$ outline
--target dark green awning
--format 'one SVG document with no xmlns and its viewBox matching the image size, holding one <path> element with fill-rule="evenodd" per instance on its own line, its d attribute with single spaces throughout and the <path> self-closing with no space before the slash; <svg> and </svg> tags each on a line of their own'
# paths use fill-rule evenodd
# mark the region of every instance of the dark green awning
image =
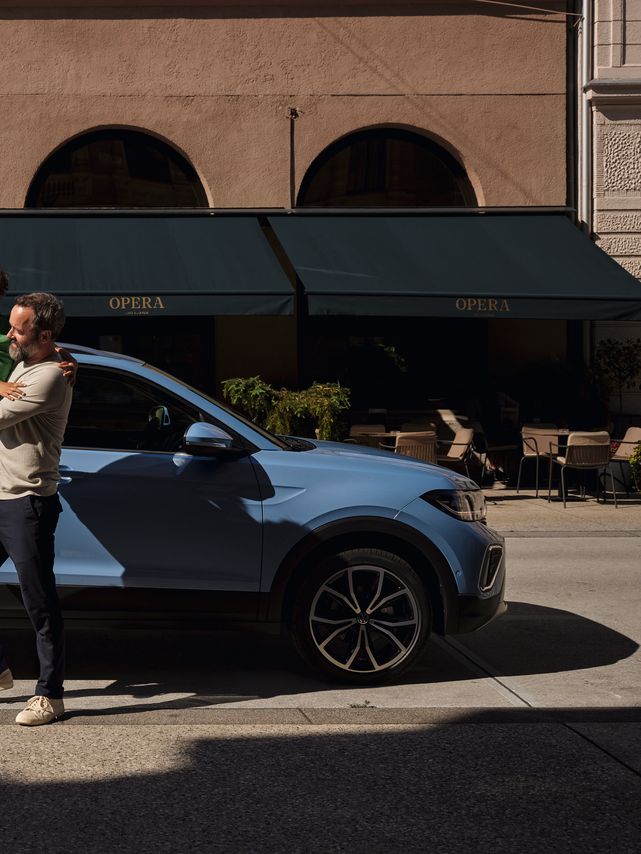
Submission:
<svg viewBox="0 0 641 854">
<path fill-rule="evenodd" d="M 53 292 L 63 298 L 68 316 L 149 315 L 274 315 L 291 314 L 293 310 L 293 289 L 270 247 L 256 217 L 110 215 L 92 214 L 80 215 L 0 215 L 0 266 L 10 273 L 10 296 L 33 291 Z"/>
<path fill-rule="evenodd" d="M 641 320 L 641 284 L 597 246 L 563 214 L 467 214 L 411 216 L 269 216 L 269 220 L 296 271 L 307 296 L 310 315 L 440 316 L 602 320 Z"/>
</svg>

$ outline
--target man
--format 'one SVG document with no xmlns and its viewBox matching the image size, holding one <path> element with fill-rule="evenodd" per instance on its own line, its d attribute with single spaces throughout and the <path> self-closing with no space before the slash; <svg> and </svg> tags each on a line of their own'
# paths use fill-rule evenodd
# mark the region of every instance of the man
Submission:
<svg viewBox="0 0 641 854">
<path fill-rule="evenodd" d="M 3 334 L 8 325 L 6 318 L 0 315 L 0 396 L 12 399 L 17 399 L 23 396 L 22 384 L 8 381 L 15 364 L 9 353 L 10 341 L 7 335 Z M 56 346 L 56 351 L 60 360 L 58 365 L 68 382 L 74 385 L 77 368 L 77 363 L 73 356 L 64 348 Z M 9 287 L 9 278 L 7 273 L 0 269 L 0 297 L 4 297 Z"/>
<path fill-rule="evenodd" d="M 17 364 L 11 376 L 12 382 L 23 384 L 23 396 L 18 399 L 3 398 L 0 402 L 0 566 L 9 556 L 16 567 L 24 604 L 36 633 L 40 672 L 34 696 L 16 719 L 17 724 L 34 726 L 48 723 L 63 715 L 64 636 L 62 616 L 53 572 L 54 552 L 54 534 L 61 508 L 57 492 L 59 458 L 72 396 L 71 387 L 60 369 L 54 343 L 64 324 L 63 304 L 52 294 L 33 293 L 17 298 L 9 319 L 10 356 Z M 0 646 L 0 690 L 12 687 L 13 679 Z"/>
</svg>

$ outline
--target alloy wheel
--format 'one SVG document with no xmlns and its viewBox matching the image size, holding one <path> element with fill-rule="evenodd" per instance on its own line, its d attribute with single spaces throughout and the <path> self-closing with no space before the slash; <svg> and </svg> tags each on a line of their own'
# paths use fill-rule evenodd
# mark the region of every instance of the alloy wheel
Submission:
<svg viewBox="0 0 641 854">
<path fill-rule="evenodd" d="M 398 664 L 411 653 L 421 632 L 421 611 L 415 595 L 403 580 L 392 571 L 373 565 L 355 565 L 340 570 L 327 579 L 316 592 L 310 608 L 309 625 L 312 639 L 318 650 L 333 666 L 352 673 L 378 673 Z"/>
</svg>

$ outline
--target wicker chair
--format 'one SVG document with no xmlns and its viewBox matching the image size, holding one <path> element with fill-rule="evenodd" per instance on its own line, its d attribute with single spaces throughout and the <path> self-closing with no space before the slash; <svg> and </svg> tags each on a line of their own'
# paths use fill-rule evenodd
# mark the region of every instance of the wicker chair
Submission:
<svg viewBox="0 0 641 854">
<path fill-rule="evenodd" d="M 449 446 L 448 450 L 446 454 L 437 454 L 437 460 L 438 464 L 454 469 L 463 468 L 468 478 L 471 477 L 469 467 L 469 463 L 473 450 L 473 444 L 474 430 L 471 428 L 461 428 L 456 431 L 453 440 L 439 440 L 439 444 Z"/>
<path fill-rule="evenodd" d="M 409 456 L 433 464 L 437 464 L 437 456 L 436 449 L 437 441 L 435 431 L 423 431 L 419 432 L 400 432 L 396 435 L 393 449 L 394 453 Z M 381 445 L 382 449 L 390 446 Z"/>
<path fill-rule="evenodd" d="M 522 442 L 522 455 L 519 464 L 516 492 L 519 493 L 523 463 L 528 459 L 534 459 L 536 464 L 536 473 L 535 478 L 536 498 L 539 494 L 539 461 L 541 457 L 548 458 L 552 455 L 552 445 L 558 445 L 558 426 L 551 424 L 535 426 L 524 425 L 521 432 Z"/>
<path fill-rule="evenodd" d="M 597 501 L 599 488 L 599 474 L 607 469 L 610 459 L 610 435 L 605 431 L 599 432 L 571 432 L 568 437 L 567 449 L 564 456 L 558 456 L 558 445 L 551 447 L 554 455 L 550 455 L 549 462 L 548 503 L 551 499 L 552 470 L 554 465 L 560 466 L 561 474 L 561 487 L 563 506 L 566 507 L 565 469 L 586 470 L 595 470 L 597 474 Z M 618 508 L 613 476 L 610 471 L 615 507 Z M 604 504 L 606 499 L 604 490 Z"/>
<path fill-rule="evenodd" d="M 622 440 L 618 440 L 618 446 L 611 458 L 611 462 L 619 463 L 621 471 L 621 480 L 625 485 L 626 490 L 629 496 L 629 481 L 624 474 L 624 466 L 628 464 L 631 456 L 638 444 L 641 443 L 641 427 L 629 427 Z"/>
<path fill-rule="evenodd" d="M 623 439 L 619 441 L 618 447 L 611 459 L 615 461 L 623 462 L 629 461 L 630 457 L 637 446 L 641 441 L 641 427 L 630 427 L 627 430 Z"/>
</svg>

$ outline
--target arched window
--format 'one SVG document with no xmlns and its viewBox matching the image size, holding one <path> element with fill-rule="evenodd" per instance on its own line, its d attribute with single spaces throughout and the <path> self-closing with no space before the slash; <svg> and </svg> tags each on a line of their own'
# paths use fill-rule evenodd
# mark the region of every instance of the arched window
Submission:
<svg viewBox="0 0 641 854">
<path fill-rule="evenodd" d="M 195 171 L 185 158 L 167 144 L 150 135 L 134 130 L 106 129 L 85 134 L 75 138 L 51 154 L 39 169 L 31 184 L 25 206 L 35 208 L 130 207 L 208 207 L 206 195 Z"/>
<path fill-rule="evenodd" d="M 311 207 L 421 207 L 474 206 L 478 203 L 470 182 L 464 169 L 450 153 L 431 140 L 416 133 L 398 129 L 380 128 L 355 133 L 329 146 L 313 162 L 303 180 L 298 198 L 298 206 Z"/>
</svg>

